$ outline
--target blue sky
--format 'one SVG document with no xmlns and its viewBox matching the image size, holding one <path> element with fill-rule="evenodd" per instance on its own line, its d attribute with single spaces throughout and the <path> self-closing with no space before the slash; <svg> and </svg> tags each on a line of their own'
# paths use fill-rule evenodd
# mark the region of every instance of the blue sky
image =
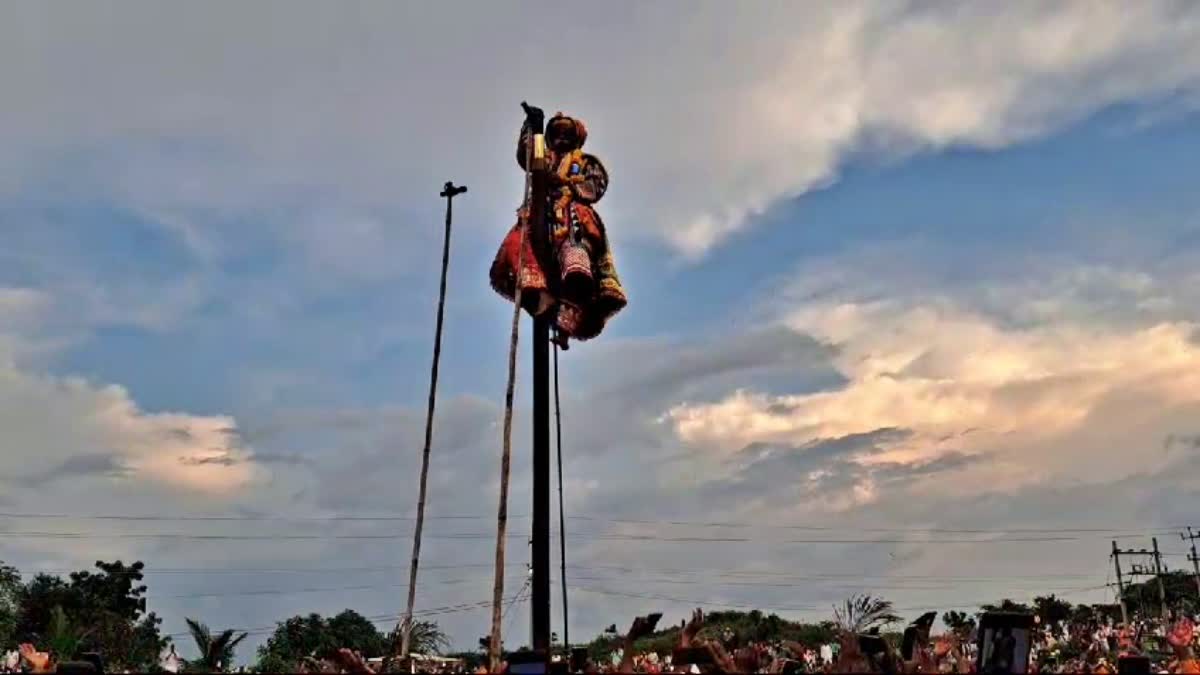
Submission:
<svg viewBox="0 0 1200 675">
<path fill-rule="evenodd" d="M 0 499 L 3 512 L 72 514 L 265 515 L 317 520 L 134 524 L 5 518 L 10 531 L 395 534 L 392 540 L 248 541 L 232 545 L 129 539 L 70 541 L 11 537 L 0 543 L 0 558 L 27 570 L 67 568 L 102 556 L 143 557 L 151 567 L 209 569 L 152 575 L 153 604 L 172 633 L 197 614 L 214 626 L 263 627 L 298 611 L 396 613 L 409 543 L 403 522 L 332 527 L 326 517 L 411 512 L 432 337 L 445 179 L 471 186 L 456 208 L 430 514 L 480 517 L 435 522 L 429 532 L 485 535 L 493 529 L 509 307 L 487 287 L 486 272 L 518 199 L 522 176 L 511 158 L 522 98 L 589 121 L 589 144 L 614 177 L 601 208 L 631 302 L 598 339 L 563 354 L 568 498 L 579 582 L 571 633 L 587 635 L 642 610 L 682 617 L 694 600 L 763 606 L 812 619 L 852 590 L 876 591 L 904 606 L 967 606 L 979 598 L 1067 589 L 1083 599 L 1104 599 L 1106 536 L 1147 536 L 1186 523 L 1200 489 L 1200 468 L 1184 440 L 1200 433 L 1198 306 L 1200 115 L 1200 12 L 1180 3 L 944 7 L 886 2 L 825 7 L 690 5 L 681 23 L 668 2 L 572 23 L 576 5 L 541 7 L 577 40 L 607 49 L 562 55 L 545 37 L 517 50 L 498 36 L 529 18 L 490 9 L 459 25 L 445 11 L 359 3 L 343 14 L 305 5 L 280 22 L 265 7 L 246 14 L 156 7 L 112 40 L 110 17 L 25 6 L 2 10 L 0 83 L 17 103 L 0 124 L 0 233 L 0 441 L 11 460 Z M 489 598 L 487 568 L 431 570 L 417 605 L 432 608 Z M 430 565 L 486 564 L 491 539 L 430 540 Z M 525 513 L 527 421 L 519 409 L 513 511 Z M 440 618 L 464 648 L 487 629 L 484 611 Z M 797 544 L 780 526 L 826 526 L 859 544 Z M 1080 537 L 1075 544 L 984 542 L 1032 526 Z M 760 581 L 785 572 L 814 575 L 788 591 L 719 581 L 730 570 Z M 964 567 L 1008 581 L 994 590 L 909 579 L 962 576 Z M 930 527 L 988 530 L 976 544 L 931 544 Z M 715 542 L 724 529 L 667 522 L 749 522 L 741 542 Z M 187 597 L 216 588 L 277 590 L 272 596 Z M 220 571 L 286 565 L 312 568 L 303 574 Z M 869 542 L 878 527 L 904 530 L 900 544 Z M 676 583 L 652 571 L 696 567 Z M 818 578 L 832 571 L 862 575 L 835 583 Z M 679 36 L 666 53 L 659 38 L 669 26 Z M 635 564 L 646 579 L 613 572 Z M 1079 529 L 1122 528 L 1087 538 Z"/>
</svg>

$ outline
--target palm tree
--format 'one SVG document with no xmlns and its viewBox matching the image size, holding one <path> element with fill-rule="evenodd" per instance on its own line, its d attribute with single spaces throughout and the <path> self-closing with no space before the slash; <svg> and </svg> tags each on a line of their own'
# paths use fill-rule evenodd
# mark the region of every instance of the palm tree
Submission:
<svg viewBox="0 0 1200 675">
<path fill-rule="evenodd" d="M 425 654 L 441 654 L 450 647 L 450 641 L 448 637 L 440 628 L 436 622 L 430 621 L 414 621 L 412 625 L 408 645 L 410 653 Z M 394 651 L 398 653 L 402 643 L 405 621 L 400 624 L 390 636 Z"/>
<path fill-rule="evenodd" d="M 61 606 L 55 606 L 51 611 L 51 617 L 44 640 L 46 648 L 60 661 L 69 660 L 75 657 L 77 652 L 85 639 L 92 631 L 83 629 L 73 624 Z"/>
<path fill-rule="evenodd" d="M 874 628 L 880 628 L 899 621 L 900 617 L 893 612 L 891 602 L 868 595 L 854 595 L 844 601 L 842 606 L 834 608 L 835 621 L 842 630 L 854 634 L 866 632 Z"/>
<path fill-rule="evenodd" d="M 242 633 L 235 636 L 235 631 L 231 629 L 214 636 L 206 625 L 187 617 L 186 622 L 192 637 L 200 654 L 200 658 L 188 664 L 193 668 L 207 672 L 218 672 L 232 665 L 236 646 L 247 637 L 247 633 Z"/>
</svg>

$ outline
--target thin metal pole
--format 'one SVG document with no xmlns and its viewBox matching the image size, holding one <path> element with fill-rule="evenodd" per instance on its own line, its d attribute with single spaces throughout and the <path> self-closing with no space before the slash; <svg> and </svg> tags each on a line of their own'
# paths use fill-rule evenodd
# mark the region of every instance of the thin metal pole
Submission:
<svg viewBox="0 0 1200 675">
<path fill-rule="evenodd" d="M 551 643 L 550 544 L 551 529 L 549 384 L 550 368 L 550 310 L 533 317 L 532 350 L 532 439 L 533 447 L 532 470 L 532 577 L 531 594 L 532 648 L 545 656 L 548 668 Z M 543 129 L 534 129 L 535 149 L 531 172 L 530 231 L 534 253 L 549 283 L 556 278 L 549 250 L 549 234 L 546 216 L 548 182 L 545 151 L 536 138 L 544 143 Z"/>
<path fill-rule="evenodd" d="M 433 353 L 421 469 L 419 483 L 419 494 L 411 561 L 406 610 L 402 626 L 401 656 L 405 658 L 409 656 L 411 633 L 421 544 L 427 495 L 427 487 L 441 347 L 450 245 L 452 214 L 452 201 L 455 196 L 467 192 L 466 186 L 458 187 L 447 181 L 440 195 L 446 199 L 446 207 L 444 241 Z"/>
<path fill-rule="evenodd" d="M 560 530 L 560 581 L 562 596 L 563 613 L 562 614 L 564 655 L 570 655 L 569 627 L 568 596 L 566 570 L 566 545 L 565 518 L 563 481 L 562 435 L 558 356 L 559 352 L 558 345 L 554 344 L 553 351 L 554 400 L 558 475 L 558 491 Z"/>
</svg>

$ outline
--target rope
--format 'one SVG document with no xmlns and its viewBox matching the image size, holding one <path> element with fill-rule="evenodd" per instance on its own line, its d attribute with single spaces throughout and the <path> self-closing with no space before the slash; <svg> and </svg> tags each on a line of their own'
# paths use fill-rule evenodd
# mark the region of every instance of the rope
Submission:
<svg viewBox="0 0 1200 675">
<path fill-rule="evenodd" d="M 563 625 L 563 640 L 564 650 L 569 653 L 570 648 L 569 631 L 568 593 L 566 571 L 566 546 L 565 517 L 563 487 L 562 430 L 561 419 L 561 407 L 559 389 L 559 372 L 558 361 L 559 347 L 556 341 L 553 346 L 553 363 L 554 395 L 559 503 L 560 521 L 560 573 L 563 609 L 562 621 Z"/>
</svg>

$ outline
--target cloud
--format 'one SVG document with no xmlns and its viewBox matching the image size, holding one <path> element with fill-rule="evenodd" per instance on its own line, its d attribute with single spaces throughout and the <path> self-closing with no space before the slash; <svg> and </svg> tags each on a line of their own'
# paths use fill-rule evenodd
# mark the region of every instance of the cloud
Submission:
<svg viewBox="0 0 1200 675">
<path fill-rule="evenodd" d="M 90 477 L 136 481 L 148 488 L 155 485 L 214 497 L 227 496 L 262 480 L 262 476 L 241 445 L 232 418 L 163 412 L 151 413 L 142 410 L 125 389 L 115 385 L 95 385 L 80 378 L 32 374 L 0 358 L 0 395 L 3 444 L 9 464 L 7 479 L 15 484 L 28 480 L 33 486 L 51 481 Z"/>
<path fill-rule="evenodd" d="M 861 155 L 892 158 L 949 146 L 1000 148 L 1051 132 L 1112 104 L 1189 100 L 1200 79 L 1200 12 L 1186 2 L 946 5 L 897 2 L 773 5 L 732 10 L 725 4 L 665 3 L 651 7 L 609 8 L 580 24 L 575 6 L 548 3 L 524 12 L 471 6 L 471 21 L 460 21 L 462 7 L 419 8 L 368 3 L 341 13 L 315 3 L 236 10 L 136 4 L 106 11 L 35 6 L 5 9 L 0 74 L 9 101 L 0 133 L 8 148 L 9 190 L 30 190 L 45 175 L 71 169 L 75 193 L 98 191 L 141 212 L 157 214 L 196 250 L 210 256 L 235 249 L 244 228 L 225 227 L 214 238 L 213 223 L 251 219 L 283 240 L 298 238 L 313 263 L 332 276 L 372 277 L 388 267 L 380 243 L 414 242 L 423 230 L 408 223 L 435 217 L 431 192 L 447 174 L 473 186 L 469 212 L 498 219 L 486 231 L 499 232 L 519 184 L 510 150 L 521 98 L 577 112 L 592 122 L 595 149 L 610 163 L 615 183 L 605 207 L 621 238 L 651 237 L 688 256 L 699 256 L 746 227 L 752 214 L 835 180 L 841 166 Z M 529 16 L 563 28 L 572 43 L 598 46 L 563 56 L 561 35 L 524 35 Z M 400 240 L 386 222 L 405 221 Z"/>
<path fill-rule="evenodd" d="M 24 477 L 22 481 L 26 484 L 40 487 L 50 481 L 75 477 L 98 476 L 121 478 L 129 476 L 131 471 L 119 458 L 109 454 L 99 453 L 70 456 L 57 466 L 39 475 Z"/>
<path fill-rule="evenodd" d="M 1160 277 L 1148 272 L 1086 266 L 1043 269 L 1011 284 L 988 278 L 950 290 L 925 285 L 897 286 L 885 298 L 871 294 L 872 282 L 850 283 L 814 297 L 809 274 L 798 280 L 793 298 L 803 298 L 779 311 L 782 324 L 836 347 L 830 358 L 846 383 L 815 392 L 769 394 L 742 387 L 715 400 L 684 402 L 671 407 L 661 419 L 684 442 L 703 452 L 733 453 L 751 444 L 783 444 L 798 453 L 824 439 L 871 433 L 882 426 L 903 429 L 908 433 L 880 442 L 883 450 L 859 457 L 859 464 L 934 462 L 944 457 L 989 457 L 952 483 L 941 481 L 935 488 L 957 492 L 980 489 L 1013 491 L 1023 485 L 1062 481 L 1100 482 L 1118 480 L 1137 470 L 1158 471 L 1176 458 L 1185 444 L 1162 442 L 1169 433 L 1186 433 L 1180 422 L 1200 409 L 1200 348 L 1193 339 L 1198 319 L 1169 289 L 1189 290 L 1174 277 Z M 861 260 L 841 259 L 843 269 L 873 269 Z M 1143 448 L 1137 452 L 1116 452 L 1116 447 Z M 1122 311 L 1114 298 L 1127 299 Z"/>
</svg>

